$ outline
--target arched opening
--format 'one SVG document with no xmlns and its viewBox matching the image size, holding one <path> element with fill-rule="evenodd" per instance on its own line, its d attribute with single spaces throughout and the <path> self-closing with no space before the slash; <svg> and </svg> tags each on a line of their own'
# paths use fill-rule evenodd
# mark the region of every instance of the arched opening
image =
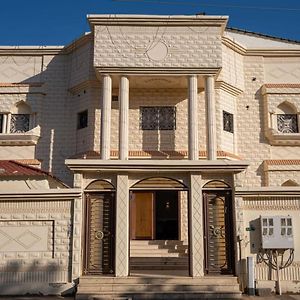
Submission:
<svg viewBox="0 0 300 300">
<path fill-rule="evenodd" d="M 158 275 L 162 273 L 171 275 L 174 274 L 188 276 L 189 270 L 188 259 L 188 188 L 184 183 L 176 179 L 165 177 L 152 177 L 138 181 L 131 187 L 130 192 L 130 269 L 131 275 L 141 271 Z"/>
<path fill-rule="evenodd" d="M 283 184 L 282 182 L 282 186 L 287 186 L 285 187 L 292 186 L 290 187 L 295 186 L 299 186 L 299 185 L 296 181 L 292 180 L 289 180 L 285 181 Z"/>
<path fill-rule="evenodd" d="M 298 118 L 297 111 L 296 107 L 292 104 L 286 101 L 282 103 L 276 108 L 276 118 L 277 128 L 278 132 L 285 133 L 297 133 L 299 132 L 298 123 Z"/>
<path fill-rule="evenodd" d="M 233 222 L 232 199 L 231 187 L 226 182 L 219 180 L 214 180 L 206 183 L 203 187 L 203 200 L 204 222 L 204 237 L 205 259 L 205 270 L 207 275 L 220 274 L 234 274 L 234 239 Z"/>
<path fill-rule="evenodd" d="M 95 180 L 88 185 L 85 189 L 85 240 L 84 263 L 84 274 L 96 275 L 109 274 L 114 274 L 115 237 L 115 188 L 111 183 L 105 180 Z"/>
</svg>

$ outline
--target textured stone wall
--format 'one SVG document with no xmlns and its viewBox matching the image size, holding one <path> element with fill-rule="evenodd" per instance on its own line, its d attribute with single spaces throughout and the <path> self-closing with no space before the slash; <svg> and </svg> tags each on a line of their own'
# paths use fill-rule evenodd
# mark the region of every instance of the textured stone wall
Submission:
<svg viewBox="0 0 300 300">
<path fill-rule="evenodd" d="M 195 27 L 147 26 L 95 26 L 95 36 L 94 65 L 98 67 L 139 67 L 194 68 L 204 68 L 211 67 L 216 68 L 221 67 L 222 61 L 222 48 L 220 34 L 220 29 L 216 27 Z M 159 58 L 154 54 L 158 52 L 160 53 Z"/>
<path fill-rule="evenodd" d="M 237 99 L 237 153 L 245 160 L 251 163 L 244 173 L 240 175 L 242 186 L 261 186 L 263 179 L 263 171 L 262 164 L 264 160 L 270 158 L 270 146 L 266 141 L 262 127 L 264 121 L 263 104 L 262 96 L 260 90 L 265 81 L 263 58 L 261 57 L 245 57 L 244 62 L 245 91 Z"/>
<path fill-rule="evenodd" d="M 72 237 L 73 230 L 72 201 L 14 201 L 12 200 L 6 201 L 1 200 L 0 205 L 0 267 L 1 271 L 0 280 L 0 294 L 41 293 L 56 293 L 62 290 L 69 288 L 72 280 L 72 258 L 73 240 L 78 236 Z"/>
<path fill-rule="evenodd" d="M 222 69 L 219 76 L 217 80 L 219 81 L 223 81 L 229 84 L 242 90 L 244 90 L 244 57 L 240 54 L 224 45 L 222 45 Z"/>
</svg>

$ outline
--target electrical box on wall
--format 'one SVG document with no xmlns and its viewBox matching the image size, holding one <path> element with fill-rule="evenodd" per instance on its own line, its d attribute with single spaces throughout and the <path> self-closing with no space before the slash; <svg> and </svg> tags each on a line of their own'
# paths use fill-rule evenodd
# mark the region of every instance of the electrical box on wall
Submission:
<svg viewBox="0 0 300 300">
<path fill-rule="evenodd" d="M 292 217 L 290 216 L 260 216 L 261 228 L 261 233 L 262 249 L 294 249 L 294 241 L 293 234 Z"/>
</svg>

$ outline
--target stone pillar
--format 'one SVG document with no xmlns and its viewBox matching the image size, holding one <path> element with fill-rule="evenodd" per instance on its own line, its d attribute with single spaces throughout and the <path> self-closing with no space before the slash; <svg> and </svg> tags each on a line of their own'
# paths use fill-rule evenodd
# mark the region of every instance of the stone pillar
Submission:
<svg viewBox="0 0 300 300">
<path fill-rule="evenodd" d="M 202 188 L 202 182 L 200 173 L 190 173 L 190 184 L 189 207 L 189 244 L 190 266 L 190 275 L 193 277 L 200 277 L 204 275 L 204 264 L 203 266 L 204 259 L 203 220 L 203 211 Z"/>
<path fill-rule="evenodd" d="M 116 207 L 116 238 L 115 261 L 115 275 L 118 277 L 124 277 L 129 275 L 129 194 L 128 179 L 128 175 L 119 174 L 117 177 L 117 184 Z"/>
<path fill-rule="evenodd" d="M 217 158 L 217 152 L 216 129 L 216 117 L 215 100 L 214 81 L 214 77 L 212 76 L 209 76 L 205 77 L 205 86 L 206 114 L 207 142 L 207 159 L 210 160 L 216 160 Z"/>
<path fill-rule="evenodd" d="M 2 133 L 7 133 L 7 114 L 3 114 L 2 129 Z"/>
<path fill-rule="evenodd" d="M 111 109 L 112 87 L 112 81 L 110 76 L 108 75 L 104 75 L 102 79 L 102 100 L 101 121 L 101 154 L 101 158 L 102 160 L 106 160 L 110 159 L 110 141 L 111 119 Z"/>
<path fill-rule="evenodd" d="M 11 113 L 8 113 L 7 118 L 7 122 L 6 133 L 10 133 L 11 123 Z"/>
<path fill-rule="evenodd" d="M 125 76 L 121 76 L 120 80 L 119 89 L 119 159 L 122 160 L 127 160 L 128 158 L 128 125 L 129 119 L 128 121 L 129 115 L 128 117 L 129 111 L 129 81 L 127 77 Z"/>
<path fill-rule="evenodd" d="M 188 77 L 188 156 L 189 160 L 198 160 L 199 156 L 198 137 L 198 96 L 197 77 L 196 75 L 192 75 Z"/>
</svg>

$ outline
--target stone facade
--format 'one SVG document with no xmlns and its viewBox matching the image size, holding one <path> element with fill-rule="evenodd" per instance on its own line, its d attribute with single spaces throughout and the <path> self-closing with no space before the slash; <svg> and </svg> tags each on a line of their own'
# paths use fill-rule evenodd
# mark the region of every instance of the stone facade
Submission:
<svg viewBox="0 0 300 300">
<path fill-rule="evenodd" d="M 14 183 L 2 183 L 0 193 L 0 254 L 1 262 L 0 293 L 57 293 L 71 287 L 75 279 L 82 276 L 85 254 L 84 240 L 87 234 L 85 217 L 86 201 L 84 194 L 89 185 L 100 179 L 102 185 L 110 185 L 116 196 L 115 251 L 115 276 L 127 278 L 129 271 L 130 194 L 139 182 L 146 179 L 159 178 L 164 189 L 174 189 L 175 181 L 180 195 L 180 237 L 189 247 L 190 264 L 189 275 L 201 278 L 205 273 L 205 256 L 203 191 L 231 191 L 232 227 L 235 275 L 240 277 L 241 289 L 245 289 L 245 270 L 243 263 L 247 256 L 257 257 L 260 250 L 259 231 L 247 231 L 259 216 L 292 215 L 294 228 L 298 228 L 300 186 L 300 115 L 300 43 L 225 28 L 228 17 L 200 16 L 114 16 L 92 15 L 88 18 L 92 31 L 66 47 L 0 47 L 0 113 L 1 117 L 0 160 L 38 160 L 43 170 L 51 172 L 72 188 L 63 191 L 39 186 L 33 195 L 26 189 L 26 179 L 17 194 L 10 193 Z M 141 107 L 173 107 L 175 112 L 175 129 L 142 130 Z M 300 241 L 295 237 L 294 262 L 281 273 L 284 291 L 298 291 L 300 252 Z M 279 114 L 296 115 L 297 123 L 296 133 L 279 132 L 277 118 Z M 256 265 L 257 287 L 274 286 L 275 274 L 268 275 L 266 266 L 261 263 Z M 12 115 L 29 115 L 29 131 L 15 133 L 11 132 Z M 120 78 L 130 86 L 120 92 Z M 232 116 L 231 124 L 224 122 L 224 112 Z M 148 190 L 158 191 L 161 187 L 148 185 Z M 80 120 L 80 113 L 86 111 L 87 119 Z M 37 288 L 31 286 L 32 277 L 39 284 Z M 103 187 L 91 192 L 108 192 Z M 123 105 L 128 96 L 129 106 Z M 172 183 L 161 179 L 172 179 Z M 22 187 L 25 195 L 22 200 Z"/>
</svg>

